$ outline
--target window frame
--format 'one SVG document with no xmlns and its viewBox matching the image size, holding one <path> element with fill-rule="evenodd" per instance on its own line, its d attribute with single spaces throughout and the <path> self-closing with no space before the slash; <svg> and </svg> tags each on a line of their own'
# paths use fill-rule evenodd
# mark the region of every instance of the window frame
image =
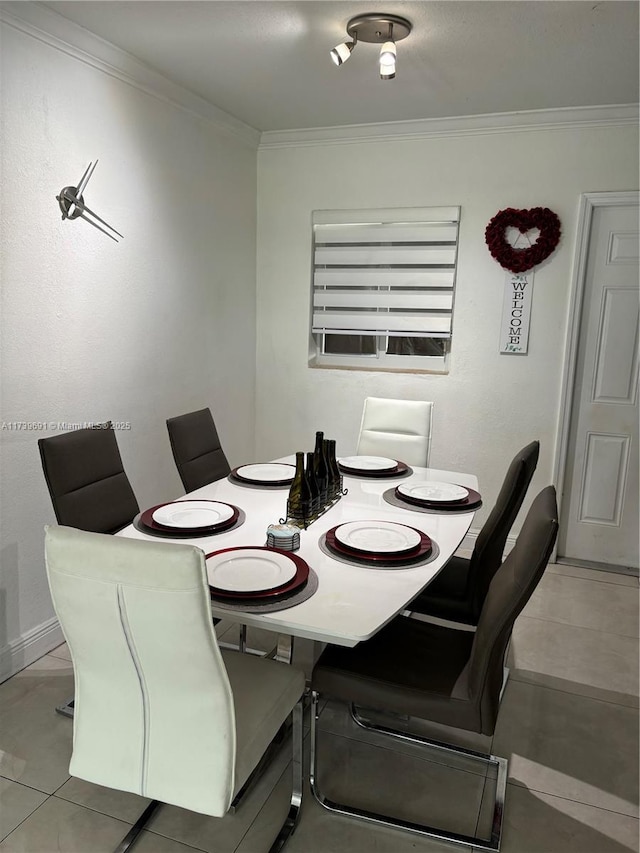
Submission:
<svg viewBox="0 0 640 853">
<path fill-rule="evenodd" d="M 309 366 L 339 369 L 354 369 L 375 371 L 448 373 L 453 329 L 459 241 L 460 206 L 399 208 L 356 210 L 317 210 L 312 213 L 310 336 Z M 389 292 L 389 302 L 401 300 L 403 294 L 424 295 L 426 304 L 430 302 L 439 307 L 409 310 L 409 317 L 433 316 L 437 322 L 437 314 L 449 319 L 449 331 L 401 335 L 401 329 L 389 334 L 390 330 L 360 329 L 344 332 L 348 337 L 367 336 L 375 339 L 375 353 L 327 353 L 323 351 L 326 335 L 337 335 L 343 333 L 320 328 L 319 321 L 323 311 L 332 311 L 339 318 L 341 309 L 322 308 L 325 302 L 321 297 L 326 293 L 339 294 L 343 290 L 353 295 L 355 300 L 371 304 L 378 303 L 377 294 Z M 317 240 L 318 227 L 335 225 L 355 229 L 379 226 L 382 232 L 405 227 L 414 232 L 416 227 L 425 226 L 425 235 L 441 226 L 446 227 L 447 241 L 416 241 L 416 247 L 426 252 L 446 246 L 453 257 L 449 263 L 399 265 L 387 264 L 360 265 L 354 260 L 351 266 L 331 266 L 318 263 L 318 257 L 327 245 L 340 252 L 341 245 Z M 432 285 L 428 276 L 423 284 L 389 284 L 360 285 L 359 290 L 349 285 L 332 287 L 316 281 L 317 273 L 342 270 L 353 272 L 374 271 L 373 279 L 380 268 L 398 272 L 408 269 L 419 274 L 428 273 L 435 280 Z M 443 355 L 398 355 L 386 352 L 390 336 L 406 338 L 421 337 L 446 341 Z M 364 251 L 368 248 L 384 252 L 397 246 L 414 248 L 413 244 L 402 242 L 372 242 L 368 243 L 345 243 L 350 251 Z M 351 307 L 342 310 L 346 318 L 349 313 L 358 321 L 358 310 L 365 310 L 373 316 L 393 317 L 394 307 L 389 304 L 361 309 Z M 441 273 L 441 278 L 450 279 L 450 283 L 435 283 Z M 450 294 L 450 307 L 440 308 L 440 304 L 445 305 Z M 455 226 L 455 240 L 451 240 L 451 230 Z M 325 227 L 325 235 L 331 231 Z M 378 319 L 373 325 L 381 325 Z"/>
</svg>

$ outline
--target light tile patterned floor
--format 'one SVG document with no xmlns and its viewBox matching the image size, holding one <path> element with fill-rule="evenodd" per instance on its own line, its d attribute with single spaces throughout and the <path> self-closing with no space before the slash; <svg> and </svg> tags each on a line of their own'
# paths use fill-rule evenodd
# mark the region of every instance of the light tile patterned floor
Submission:
<svg viewBox="0 0 640 853">
<path fill-rule="evenodd" d="M 469 736 L 438 727 L 431 732 L 510 759 L 502 853 L 619 853 L 638 850 L 638 578 L 555 565 L 549 567 L 536 593 L 516 624 L 509 654 L 510 675 L 492 744 L 488 737 L 469 743 Z M 71 746 L 71 721 L 54 713 L 52 708 L 72 695 L 72 673 L 66 646 L 60 647 L 0 686 L 0 852 L 11 853 L 100 853 L 112 850 L 145 805 L 145 799 L 69 778 L 68 765 Z M 427 758 L 410 747 L 390 751 L 388 742 L 368 736 L 352 724 L 341 707 L 328 702 L 320 717 L 324 788 L 337 798 L 347 790 L 352 801 L 466 832 L 485 826 L 490 783 L 473 765 L 446 765 L 438 755 Z M 164 805 L 134 848 L 138 853 L 262 853 L 267 850 L 287 809 L 290 779 L 287 751 L 282 751 L 238 812 L 220 821 Z M 456 848 L 396 831 L 381 829 L 330 814 L 317 805 L 307 790 L 300 824 L 286 853 L 443 853 Z M 252 644 L 270 644 L 271 637 L 253 634 Z"/>
</svg>

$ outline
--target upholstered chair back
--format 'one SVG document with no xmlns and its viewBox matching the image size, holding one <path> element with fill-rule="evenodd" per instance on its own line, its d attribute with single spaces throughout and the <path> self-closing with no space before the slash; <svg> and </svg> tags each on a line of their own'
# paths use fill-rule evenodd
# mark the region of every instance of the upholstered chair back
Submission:
<svg viewBox="0 0 640 853">
<path fill-rule="evenodd" d="M 405 462 L 409 465 L 428 467 L 431 441 L 432 402 L 367 397 L 364 402 L 362 419 L 357 449 L 358 455 L 382 456 Z"/>
<path fill-rule="evenodd" d="M 233 797 L 236 754 L 236 731 L 232 691 L 212 625 L 203 551 L 195 547 L 91 534 L 63 527 L 48 527 L 46 534 L 46 565 L 54 605 L 70 650 L 74 668 L 76 696 L 71 774 L 97 784 L 131 792 L 213 816 L 224 816 Z"/>
<path fill-rule="evenodd" d="M 185 491 L 189 492 L 229 475 L 231 469 L 223 451 L 211 411 L 207 408 L 168 419 L 167 424 L 172 451 Z"/>
<path fill-rule="evenodd" d="M 114 533 L 130 523 L 139 511 L 138 503 L 124 469 L 112 425 L 109 421 L 94 428 L 81 429 L 38 440 L 44 474 L 58 523 L 83 530 L 101 533 Z"/>
<path fill-rule="evenodd" d="M 471 558 L 468 576 L 473 588 L 469 591 L 476 617 L 479 615 L 491 581 L 502 562 L 506 541 L 518 513 L 521 508 L 530 483 L 536 468 L 539 454 L 539 441 L 533 441 L 517 453 L 509 466 L 495 504 L 490 514 L 478 535 Z"/>
<path fill-rule="evenodd" d="M 558 516 L 555 487 L 549 485 L 537 495 L 527 515 L 514 547 L 493 577 L 478 622 L 465 675 L 471 700 L 477 704 L 479 716 L 479 731 L 485 734 L 493 734 L 498 712 L 503 676 L 503 664 L 506 649 L 515 620 L 527 603 L 543 574 L 554 547 L 558 529 Z"/>
</svg>

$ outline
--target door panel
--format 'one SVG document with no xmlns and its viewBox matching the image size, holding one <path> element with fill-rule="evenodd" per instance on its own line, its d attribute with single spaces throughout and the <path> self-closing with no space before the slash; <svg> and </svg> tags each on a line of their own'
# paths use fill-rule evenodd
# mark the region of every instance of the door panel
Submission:
<svg viewBox="0 0 640 853">
<path fill-rule="evenodd" d="M 638 339 L 639 293 L 638 208 L 636 204 L 594 208 L 590 234 L 576 368 L 576 382 L 573 398 L 558 550 L 558 556 L 571 560 L 638 568 Z"/>
</svg>

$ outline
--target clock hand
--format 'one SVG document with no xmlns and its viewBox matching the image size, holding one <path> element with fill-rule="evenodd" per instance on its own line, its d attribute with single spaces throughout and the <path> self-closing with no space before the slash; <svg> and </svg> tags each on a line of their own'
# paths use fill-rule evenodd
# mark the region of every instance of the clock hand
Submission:
<svg viewBox="0 0 640 853">
<path fill-rule="evenodd" d="M 79 216 L 105 234 L 109 237 L 116 242 L 119 242 L 115 237 L 91 219 L 84 215 L 84 213 L 80 213 Z"/>
<path fill-rule="evenodd" d="M 98 161 L 96 160 L 92 167 L 91 161 L 76 189 L 76 193 L 77 197 L 80 197 L 94 171 Z"/>
<path fill-rule="evenodd" d="M 105 225 L 115 233 L 124 239 L 124 235 L 119 232 L 85 205 L 83 201 L 71 192 L 70 189 L 64 189 L 64 197 L 69 201 L 75 205 L 80 212 L 80 217 L 89 220 L 83 215 L 84 211 L 92 216 L 97 220 Z"/>
</svg>

